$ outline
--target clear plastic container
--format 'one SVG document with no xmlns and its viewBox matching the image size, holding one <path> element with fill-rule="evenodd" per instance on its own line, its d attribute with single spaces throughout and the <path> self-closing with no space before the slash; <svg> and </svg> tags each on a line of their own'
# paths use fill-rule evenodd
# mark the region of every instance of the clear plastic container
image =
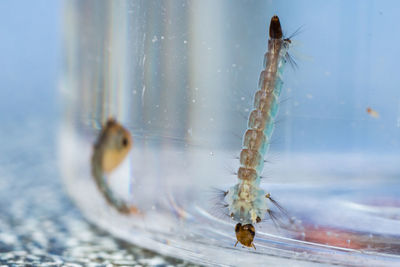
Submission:
<svg viewBox="0 0 400 267">
<path fill-rule="evenodd" d="M 65 72 L 61 82 L 62 94 L 65 104 L 64 120 L 60 132 L 60 161 L 67 190 L 90 221 L 117 236 L 140 246 L 165 254 L 203 264 L 236 265 L 309 265 L 322 263 L 365 266 L 398 265 L 400 261 L 400 99 L 398 67 L 399 50 L 394 47 L 400 37 L 394 28 L 397 23 L 399 3 L 395 1 L 208 1 L 65 1 Z M 225 191 L 237 183 L 238 157 L 262 66 L 267 46 L 269 21 L 273 14 L 279 15 L 284 33 L 288 36 L 302 25 L 300 33 L 292 37 L 290 52 L 297 62 L 298 68 L 285 66 L 279 116 L 265 166 L 261 187 L 270 192 L 289 213 L 293 223 L 276 227 L 268 217 L 256 225 L 255 249 L 235 246 L 235 223 L 220 205 L 216 188 Z M 102 125 L 110 117 L 114 117 L 130 131 L 133 137 L 133 146 L 128 158 L 108 180 L 114 192 L 140 210 L 140 215 L 124 215 L 109 206 L 95 185 L 91 172 L 91 159 L 94 144 Z"/>
</svg>

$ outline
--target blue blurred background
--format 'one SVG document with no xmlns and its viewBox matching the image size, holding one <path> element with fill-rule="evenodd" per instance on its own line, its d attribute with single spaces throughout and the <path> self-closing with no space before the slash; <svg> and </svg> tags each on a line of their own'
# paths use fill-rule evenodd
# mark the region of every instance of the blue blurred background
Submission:
<svg viewBox="0 0 400 267">
<path fill-rule="evenodd" d="M 21 0 L 0 1 L 0 109 L 0 119 L 1 123 L 25 120 L 29 118 L 45 117 L 52 120 L 59 115 L 58 100 L 58 80 L 61 64 L 61 29 L 62 24 L 61 1 L 51 1 L 41 0 L 35 1 Z"/>
</svg>

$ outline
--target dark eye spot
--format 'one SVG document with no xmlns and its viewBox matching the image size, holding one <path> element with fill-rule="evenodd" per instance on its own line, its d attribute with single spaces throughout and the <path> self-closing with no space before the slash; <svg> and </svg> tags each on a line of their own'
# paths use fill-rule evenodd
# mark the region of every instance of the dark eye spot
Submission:
<svg viewBox="0 0 400 267">
<path fill-rule="evenodd" d="M 249 229 L 250 234 L 254 237 L 255 235 L 255 231 L 254 231 L 251 229 Z"/>
<path fill-rule="evenodd" d="M 235 227 L 235 231 L 236 233 L 240 231 L 241 225 L 242 227 L 241 223 L 238 223 Z"/>
<path fill-rule="evenodd" d="M 124 137 L 122 141 L 123 148 L 124 146 L 125 148 L 128 144 L 128 139 Z"/>
</svg>

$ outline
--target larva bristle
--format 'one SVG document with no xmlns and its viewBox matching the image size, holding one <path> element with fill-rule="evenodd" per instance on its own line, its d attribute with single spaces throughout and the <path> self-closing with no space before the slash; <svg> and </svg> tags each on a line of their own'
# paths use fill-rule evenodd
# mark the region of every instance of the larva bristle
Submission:
<svg viewBox="0 0 400 267">
<path fill-rule="evenodd" d="M 282 223 L 278 217 L 278 214 L 276 212 L 269 209 L 267 211 L 274 225 L 277 229 L 279 229 L 279 225 L 282 225 Z"/>
<path fill-rule="evenodd" d="M 285 58 L 286 61 L 289 62 L 289 63 L 294 70 L 298 69 L 298 65 L 295 59 L 288 53 L 286 53 Z"/>
<path fill-rule="evenodd" d="M 271 194 L 267 194 L 268 197 L 267 197 L 280 211 L 281 212 L 286 216 L 289 218 L 289 215 L 287 211 L 275 200 L 269 195 Z"/>
</svg>

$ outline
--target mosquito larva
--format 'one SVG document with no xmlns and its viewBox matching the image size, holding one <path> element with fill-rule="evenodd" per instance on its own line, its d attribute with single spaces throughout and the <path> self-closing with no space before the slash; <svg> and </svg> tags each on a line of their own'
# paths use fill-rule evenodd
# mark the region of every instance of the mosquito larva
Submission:
<svg viewBox="0 0 400 267">
<path fill-rule="evenodd" d="M 108 185 L 107 176 L 120 165 L 127 156 L 133 144 L 132 138 L 128 130 L 127 130 L 114 119 L 109 119 L 106 123 L 101 131 L 97 140 L 94 146 L 94 149 L 92 157 L 92 174 L 98 188 L 110 205 L 116 208 L 119 212 L 127 214 L 130 213 L 137 213 L 138 211 L 136 207 L 128 204 L 123 200 L 117 197 Z"/>
<path fill-rule="evenodd" d="M 256 248 L 253 242 L 255 234 L 255 227 L 252 225 L 259 222 L 268 214 L 275 221 L 276 217 L 270 208 L 269 204 L 277 205 L 279 209 L 283 208 L 276 201 L 271 198 L 270 194 L 259 187 L 260 177 L 264 164 L 264 156 L 268 149 L 271 137 L 274 127 L 274 122 L 278 109 L 278 98 L 280 94 L 282 85 L 281 73 L 286 62 L 288 49 L 291 42 L 289 38 L 284 39 L 279 19 L 276 15 L 272 17 L 269 30 L 268 50 L 265 55 L 264 64 L 265 69 L 261 72 L 259 82 L 259 91 L 256 92 L 254 99 L 254 109 L 251 111 L 248 122 L 248 128 L 243 137 L 243 144 L 240 156 L 240 166 L 237 173 L 238 183 L 229 189 L 225 196 L 225 200 L 228 205 L 229 213 L 233 219 L 237 222 L 235 229 L 237 241 L 235 245 L 239 242 L 244 246 Z"/>
</svg>

